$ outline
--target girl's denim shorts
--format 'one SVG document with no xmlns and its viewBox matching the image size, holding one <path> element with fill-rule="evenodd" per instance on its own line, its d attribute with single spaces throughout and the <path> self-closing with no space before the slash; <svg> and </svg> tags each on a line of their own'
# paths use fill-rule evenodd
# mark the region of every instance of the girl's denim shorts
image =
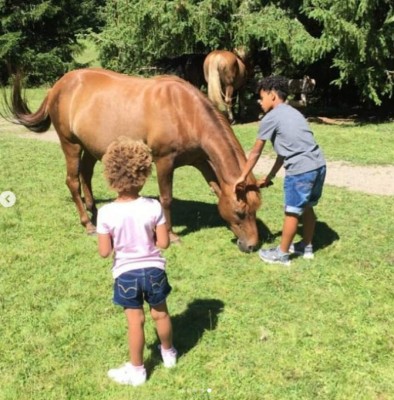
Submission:
<svg viewBox="0 0 394 400">
<path fill-rule="evenodd" d="M 149 268 L 143 268 L 129 271 L 122 274 L 114 280 L 114 293 L 113 302 L 125 308 L 142 308 L 145 300 L 150 306 L 154 307 L 164 302 L 172 289 L 168 282 L 167 276 L 165 271 L 158 268 L 153 267 Z"/>
<path fill-rule="evenodd" d="M 306 207 L 312 207 L 316 205 L 322 194 L 323 186 L 326 174 L 326 167 L 323 166 L 315 170 L 296 175 L 286 175 L 284 182 L 285 206 L 285 212 L 294 214 L 301 215 Z"/>
</svg>

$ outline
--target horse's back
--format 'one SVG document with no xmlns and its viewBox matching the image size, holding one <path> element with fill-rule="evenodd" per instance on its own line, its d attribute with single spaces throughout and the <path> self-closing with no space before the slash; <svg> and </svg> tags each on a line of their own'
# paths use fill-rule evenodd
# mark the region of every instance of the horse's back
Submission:
<svg viewBox="0 0 394 400">
<path fill-rule="evenodd" d="M 51 90 L 50 111 L 52 121 L 61 138 L 82 143 L 95 157 L 101 158 L 110 142 L 119 136 L 126 136 L 145 141 L 158 156 L 170 151 L 181 143 L 189 143 L 190 148 L 199 140 L 203 130 L 200 125 L 204 122 L 195 117 L 192 124 L 190 118 L 197 115 L 205 116 L 207 124 L 213 115 L 203 112 L 211 106 L 200 91 L 182 79 L 174 76 L 157 76 L 153 78 L 134 77 L 109 71 L 96 69 L 75 70 L 67 74 L 56 83 Z"/>
</svg>

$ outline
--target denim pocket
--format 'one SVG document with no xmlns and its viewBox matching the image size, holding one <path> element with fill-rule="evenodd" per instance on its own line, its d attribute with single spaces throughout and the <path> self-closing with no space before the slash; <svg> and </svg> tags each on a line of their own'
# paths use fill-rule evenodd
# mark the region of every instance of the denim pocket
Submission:
<svg viewBox="0 0 394 400">
<path fill-rule="evenodd" d="M 132 279 L 122 278 L 122 276 L 120 276 L 117 280 L 117 290 L 120 297 L 127 299 L 131 299 L 135 298 L 137 293 L 138 285 L 137 279 Z"/>
<path fill-rule="evenodd" d="M 166 274 L 164 270 L 161 270 L 160 272 L 154 275 L 150 275 L 149 280 L 150 278 L 150 282 L 152 289 L 152 293 L 155 294 L 164 293 L 168 291 L 169 284 L 168 283 Z"/>
</svg>

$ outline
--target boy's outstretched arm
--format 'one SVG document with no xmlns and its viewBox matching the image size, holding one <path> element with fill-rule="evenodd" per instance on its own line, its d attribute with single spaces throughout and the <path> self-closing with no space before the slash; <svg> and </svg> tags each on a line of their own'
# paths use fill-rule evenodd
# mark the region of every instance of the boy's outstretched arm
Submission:
<svg viewBox="0 0 394 400">
<path fill-rule="evenodd" d="M 283 157 L 278 155 L 275 162 L 268 175 L 264 178 L 258 181 L 258 186 L 261 187 L 266 187 L 270 185 L 270 183 L 277 173 L 282 166 L 284 161 Z"/>
<path fill-rule="evenodd" d="M 243 189 L 246 183 L 246 178 L 253 169 L 257 162 L 264 148 L 266 141 L 264 140 L 257 139 L 253 147 L 248 156 L 247 161 L 240 176 L 236 181 L 234 187 L 234 192 L 238 189 Z"/>
</svg>

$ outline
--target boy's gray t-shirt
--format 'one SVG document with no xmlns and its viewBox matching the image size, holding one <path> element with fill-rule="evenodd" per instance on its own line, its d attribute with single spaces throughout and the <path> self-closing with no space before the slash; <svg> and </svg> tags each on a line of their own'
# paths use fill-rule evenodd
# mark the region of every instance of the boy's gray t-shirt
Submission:
<svg viewBox="0 0 394 400">
<path fill-rule="evenodd" d="M 294 175 L 314 170 L 326 164 L 324 156 L 321 150 L 315 140 L 312 132 L 305 118 L 299 111 L 285 103 L 275 107 L 264 116 L 260 123 L 257 138 L 263 140 L 271 140 L 275 151 L 278 155 L 284 158 L 284 167 L 287 175 Z"/>
</svg>

